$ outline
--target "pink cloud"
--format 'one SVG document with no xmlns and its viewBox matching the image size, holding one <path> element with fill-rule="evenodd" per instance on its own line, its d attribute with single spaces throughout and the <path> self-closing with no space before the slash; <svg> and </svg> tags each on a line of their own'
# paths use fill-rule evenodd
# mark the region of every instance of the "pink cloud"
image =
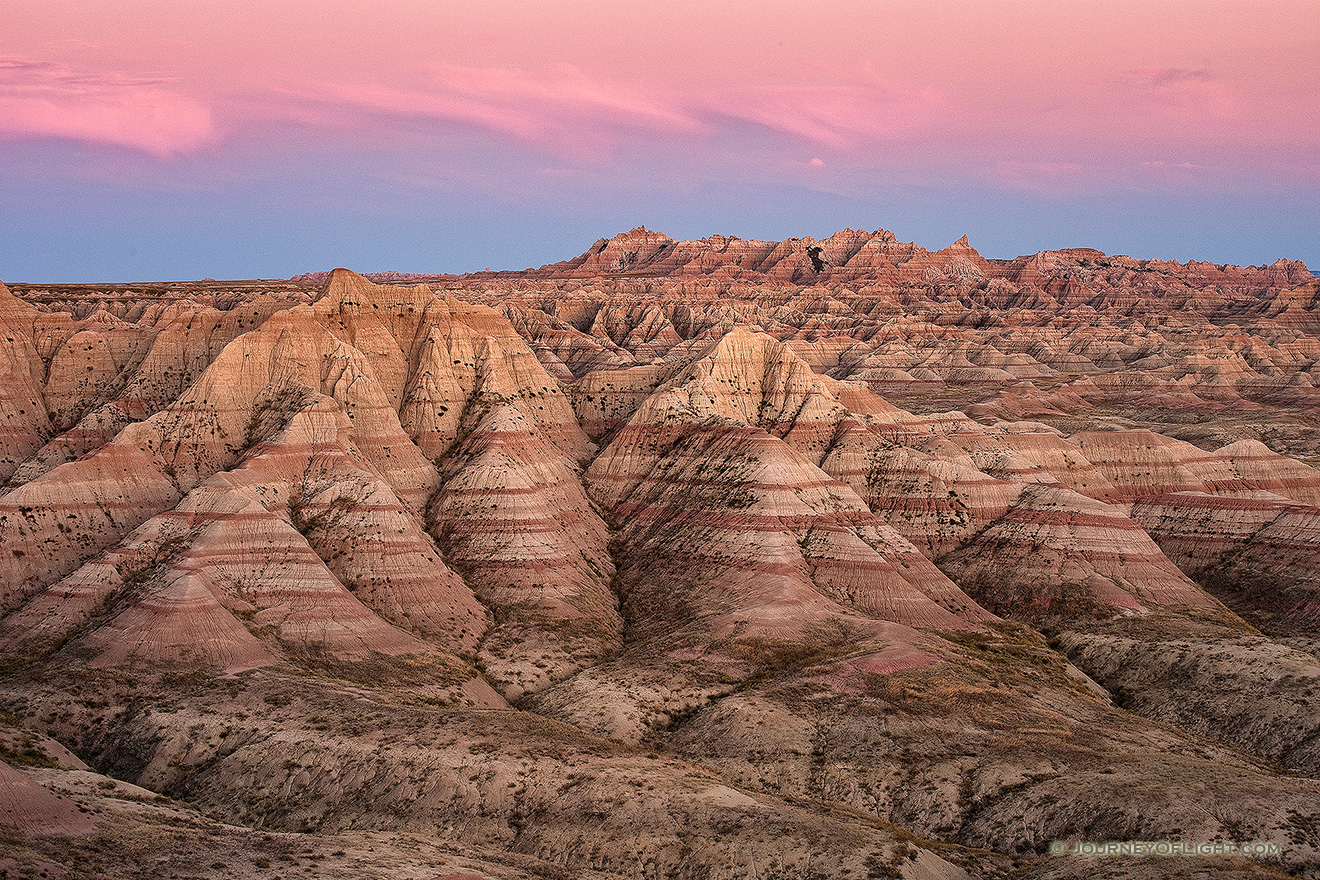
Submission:
<svg viewBox="0 0 1320 880">
<path fill-rule="evenodd" d="M 302 111 L 288 106 L 290 114 L 311 122 L 318 114 L 308 108 L 323 101 L 351 112 L 331 111 L 325 117 L 335 123 L 371 128 L 373 122 L 355 118 L 354 111 L 475 126 L 571 159 L 590 161 L 610 156 L 619 144 L 630 139 L 688 140 L 717 139 L 734 124 L 752 124 L 781 136 L 838 151 L 861 151 L 881 141 L 928 124 L 944 109 L 942 94 L 930 89 L 903 92 L 869 74 L 850 78 L 835 76 L 820 84 L 770 88 L 721 84 L 717 90 L 682 90 L 663 82 L 636 84 L 591 74 L 564 63 L 542 70 L 445 64 L 423 67 L 424 76 L 403 86 L 372 82 L 309 85 L 287 98 L 311 102 Z"/>
<path fill-rule="evenodd" d="M 1128 69 L 1125 74 L 1129 80 L 1141 83 L 1157 88 L 1192 83 L 1207 82 L 1214 79 L 1209 70 L 1204 68 L 1193 69 L 1173 67 L 1140 67 Z"/>
<path fill-rule="evenodd" d="M 127 147 L 162 159 L 194 151 L 216 137 L 209 107 L 198 101 L 168 88 L 168 80 L 129 77 L 118 72 L 96 73 L 80 72 L 56 63 L 0 56 L 0 137 L 15 138 L 56 137 Z"/>
<path fill-rule="evenodd" d="M 819 146 L 846 152 L 856 152 L 898 135 L 926 127 L 945 111 L 944 95 L 933 87 L 906 91 L 884 81 L 868 72 L 858 77 L 833 76 L 830 82 L 805 86 L 732 90 L 709 100 L 711 109 L 724 116 L 763 126 L 781 134 L 802 139 Z"/>
<path fill-rule="evenodd" d="M 1122 82 L 1127 88 L 1128 96 L 1156 108 L 1177 112 L 1229 114 L 1240 110 L 1239 96 L 1235 89 L 1204 68 L 1156 67 L 1138 67 L 1124 71 Z"/>
<path fill-rule="evenodd" d="M 324 91 L 325 97 L 366 111 L 404 117 L 441 120 L 477 126 L 572 158 L 589 159 L 608 154 L 620 139 L 631 132 L 688 136 L 702 133 L 706 126 L 672 99 L 621 84 L 591 78 L 571 65 L 558 65 L 546 71 L 530 71 L 509 67 L 468 67 L 456 65 L 431 65 L 424 69 L 425 80 L 406 88 L 377 84 L 336 85 Z"/>
</svg>

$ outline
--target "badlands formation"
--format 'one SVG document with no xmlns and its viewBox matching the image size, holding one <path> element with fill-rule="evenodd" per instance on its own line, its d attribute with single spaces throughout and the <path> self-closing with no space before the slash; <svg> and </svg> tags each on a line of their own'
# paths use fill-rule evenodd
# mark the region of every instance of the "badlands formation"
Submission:
<svg viewBox="0 0 1320 880">
<path fill-rule="evenodd" d="M 988 261 L 964 240 L 934 252 L 879 231 L 763 243 L 720 237 L 682 242 L 639 228 L 542 269 L 461 276 L 318 274 L 281 281 L 0 287 L 0 876 L 607 878 L 1320 877 L 1320 469 L 1320 282 L 1299 262 L 1251 267 L 1141 260 L 1081 248 Z M 1269 854 L 1086 858 L 1050 854 L 1051 841 L 1259 842 Z"/>
</svg>

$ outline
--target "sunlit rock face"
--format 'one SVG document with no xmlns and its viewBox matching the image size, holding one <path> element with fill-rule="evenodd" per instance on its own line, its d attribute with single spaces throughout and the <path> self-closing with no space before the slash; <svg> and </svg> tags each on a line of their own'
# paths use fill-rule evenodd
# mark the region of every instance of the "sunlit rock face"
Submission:
<svg viewBox="0 0 1320 880">
<path fill-rule="evenodd" d="M 81 865 L 94 845 L 147 873 L 172 858 L 184 874 L 302 859 L 308 876 L 378 875 L 406 864 L 442 877 L 827 876 L 1089 876 L 1042 854 L 1052 839 L 1238 839 L 1279 843 L 1272 866 L 1232 859 L 1142 865 L 1143 877 L 1214 871 L 1320 873 L 1320 469 L 1320 285 L 1300 262 L 1244 267 L 1134 259 L 1080 248 L 989 261 L 965 239 L 932 251 L 880 229 L 782 241 L 679 240 L 639 227 L 540 270 L 467 276 L 363 276 L 341 269 L 282 282 L 0 286 L 0 654 L 0 837 L 35 874 Z"/>
</svg>

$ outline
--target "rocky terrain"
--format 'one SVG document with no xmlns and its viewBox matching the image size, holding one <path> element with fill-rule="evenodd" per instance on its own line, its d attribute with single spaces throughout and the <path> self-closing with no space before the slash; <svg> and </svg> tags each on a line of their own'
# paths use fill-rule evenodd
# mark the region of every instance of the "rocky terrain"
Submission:
<svg viewBox="0 0 1320 880">
<path fill-rule="evenodd" d="M 933 252 L 881 230 L 767 243 L 720 237 L 684 242 L 638 228 L 542 269 L 455 277 L 322 273 L 281 281 L 0 287 L 0 876 L 598 878 L 1320 877 L 1320 469 L 1320 281 L 1297 261 L 1250 267 L 1135 259 L 1082 248 L 988 261 L 965 240 Z M 1269 857 L 1090 858 L 1050 855 L 1051 841 L 1167 840 L 1275 843 Z"/>
</svg>

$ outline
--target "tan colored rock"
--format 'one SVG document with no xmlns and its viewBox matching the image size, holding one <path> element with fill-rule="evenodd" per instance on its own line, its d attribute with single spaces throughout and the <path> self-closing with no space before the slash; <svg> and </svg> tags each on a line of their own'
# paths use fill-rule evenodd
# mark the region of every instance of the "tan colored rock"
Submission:
<svg viewBox="0 0 1320 880">
<path fill-rule="evenodd" d="M 998 614 L 1012 613 L 1030 619 L 1044 617 L 1069 619 L 1107 616 L 1119 612 L 1139 612 L 1162 606 L 1216 607 L 1216 603 L 1177 569 L 1142 529 L 1118 509 L 1061 488 L 1033 484 L 1025 489 L 1011 510 L 958 551 L 943 558 L 940 565 L 981 604 Z"/>
<path fill-rule="evenodd" d="M 41 445 L 52 431 L 42 391 L 45 369 L 33 343 L 33 310 L 13 296 L 4 285 L 0 283 L 0 477 L 7 479 L 20 462 Z"/>
<path fill-rule="evenodd" d="M 1320 613 L 1320 510 L 1261 493 L 1258 497 L 1229 497 L 1196 492 L 1143 497 L 1133 505 L 1132 518 L 1154 538 L 1164 552 L 1186 573 L 1206 585 L 1243 614 L 1255 613 L 1255 619 L 1272 632 L 1307 631 Z"/>
<path fill-rule="evenodd" d="M 894 443 L 869 432 L 854 428 L 843 433 L 820 467 L 829 474 L 851 486 L 873 512 L 920 549 L 931 560 L 960 547 L 971 536 L 1007 512 L 1023 488 L 1022 484 L 992 477 L 973 468 Z"/>
<path fill-rule="evenodd" d="M 492 409 L 455 454 L 454 471 L 430 505 L 428 519 L 448 562 L 458 568 L 481 601 L 495 611 L 496 624 L 481 645 L 482 657 L 492 678 L 513 698 L 541 689 L 549 682 L 600 660 L 621 648 L 623 626 L 611 586 L 615 568 L 608 549 L 609 531 L 586 497 L 573 464 L 511 403 Z"/>
</svg>

